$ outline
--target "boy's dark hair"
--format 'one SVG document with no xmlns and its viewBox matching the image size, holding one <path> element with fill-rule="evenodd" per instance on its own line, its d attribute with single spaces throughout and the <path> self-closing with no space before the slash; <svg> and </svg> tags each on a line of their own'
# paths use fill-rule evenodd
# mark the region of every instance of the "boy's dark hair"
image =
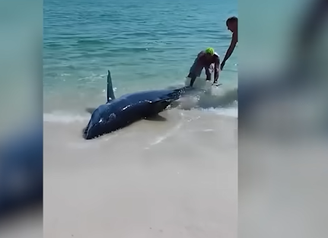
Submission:
<svg viewBox="0 0 328 238">
<path fill-rule="evenodd" d="M 237 22 L 236 23 L 238 22 L 238 18 L 234 16 L 229 18 L 228 18 L 226 22 L 226 24 L 231 23 Z"/>
</svg>

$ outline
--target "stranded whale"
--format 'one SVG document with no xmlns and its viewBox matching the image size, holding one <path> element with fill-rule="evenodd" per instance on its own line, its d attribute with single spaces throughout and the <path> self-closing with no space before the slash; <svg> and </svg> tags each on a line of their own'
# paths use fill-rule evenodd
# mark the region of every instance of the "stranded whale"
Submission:
<svg viewBox="0 0 328 238">
<path fill-rule="evenodd" d="M 138 92 L 124 95 L 118 98 L 115 98 L 110 71 L 108 71 L 107 82 L 107 103 L 100 106 L 94 110 L 87 110 L 92 114 L 88 124 L 83 133 L 83 137 L 86 139 L 91 139 L 117 130 L 125 127 L 139 120 L 149 118 L 156 116 L 163 111 L 173 102 L 179 99 L 182 93 L 183 93 L 190 87 L 185 87 L 169 90 L 155 90 Z"/>
</svg>

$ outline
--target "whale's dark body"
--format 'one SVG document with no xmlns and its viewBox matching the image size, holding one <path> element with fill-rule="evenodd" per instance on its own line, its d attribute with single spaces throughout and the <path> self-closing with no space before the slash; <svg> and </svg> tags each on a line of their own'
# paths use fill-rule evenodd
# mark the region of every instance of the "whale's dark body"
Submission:
<svg viewBox="0 0 328 238">
<path fill-rule="evenodd" d="M 186 87 L 172 90 L 159 90 L 145 91 L 124 95 L 116 99 L 113 90 L 110 72 L 108 70 L 107 83 L 107 103 L 100 106 L 92 112 L 91 118 L 87 126 L 84 130 L 83 135 L 85 139 L 91 139 L 115 131 L 144 118 L 150 118 L 165 110 L 172 102 L 178 100 L 183 92 L 185 91 Z"/>
</svg>

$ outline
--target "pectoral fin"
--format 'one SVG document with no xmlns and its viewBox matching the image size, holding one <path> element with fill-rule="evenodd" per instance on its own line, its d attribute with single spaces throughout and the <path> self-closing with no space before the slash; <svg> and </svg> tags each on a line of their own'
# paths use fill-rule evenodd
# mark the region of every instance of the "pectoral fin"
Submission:
<svg viewBox="0 0 328 238">
<path fill-rule="evenodd" d="M 164 117 L 158 114 L 154 115 L 148 117 L 143 118 L 148 121 L 166 121 L 168 120 Z"/>
<path fill-rule="evenodd" d="M 86 110 L 85 108 L 86 112 L 90 113 L 91 114 L 97 109 L 93 108 L 86 108 Z"/>
</svg>

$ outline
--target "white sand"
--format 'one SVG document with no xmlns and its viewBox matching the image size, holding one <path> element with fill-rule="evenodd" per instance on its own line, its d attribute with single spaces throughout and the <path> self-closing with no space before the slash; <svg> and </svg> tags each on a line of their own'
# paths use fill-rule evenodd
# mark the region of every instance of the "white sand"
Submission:
<svg viewBox="0 0 328 238">
<path fill-rule="evenodd" d="M 52 238 L 78 237 L 83 238 L 154 238 L 158 237 L 177 238 L 191 237 L 210 238 L 237 238 L 237 119 L 196 111 L 181 111 L 172 109 L 162 114 L 169 121 L 141 121 L 115 133 L 88 142 L 81 138 L 81 130 L 87 122 L 80 122 L 64 124 L 49 122 L 44 122 L 44 238 Z"/>
</svg>

